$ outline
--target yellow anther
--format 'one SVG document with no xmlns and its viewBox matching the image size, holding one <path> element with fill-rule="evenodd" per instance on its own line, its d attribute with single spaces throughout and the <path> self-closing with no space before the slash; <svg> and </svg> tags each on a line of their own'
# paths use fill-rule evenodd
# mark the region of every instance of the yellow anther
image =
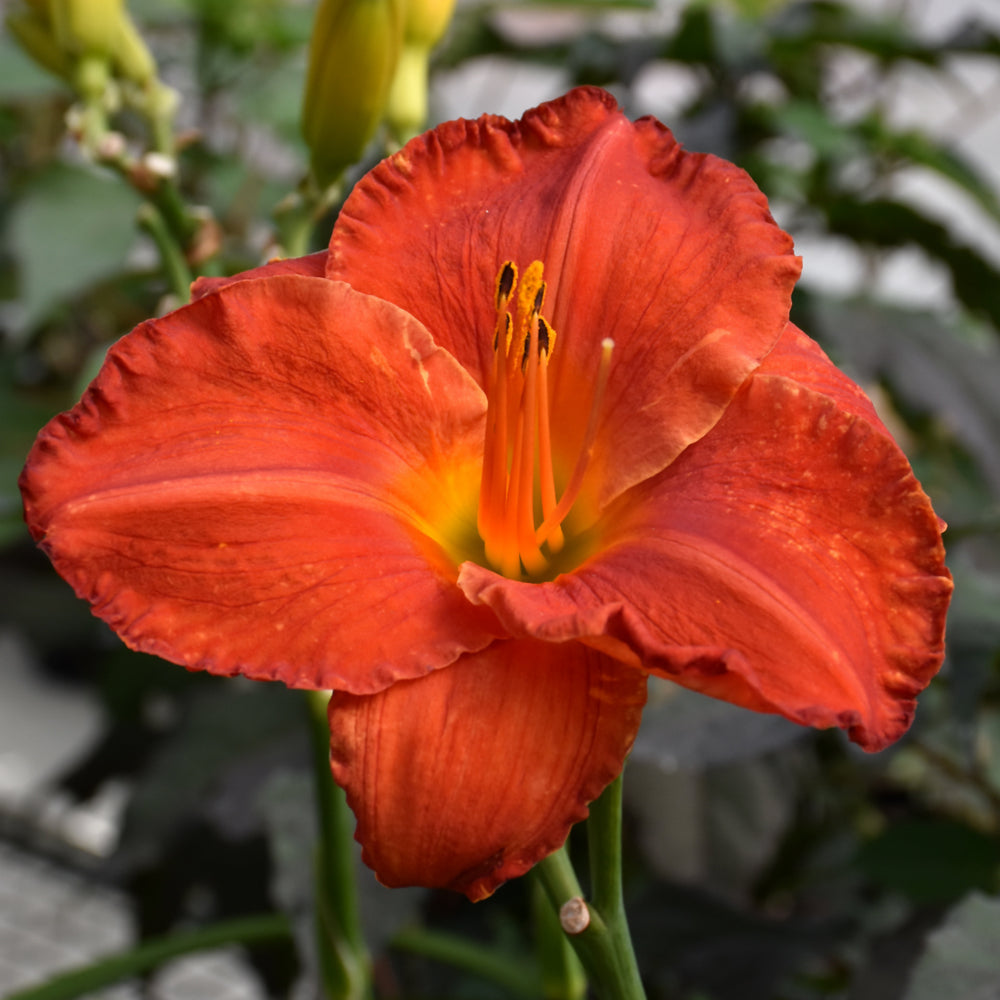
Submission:
<svg viewBox="0 0 1000 1000">
<path fill-rule="evenodd" d="M 543 280 L 543 262 L 535 260 L 527 267 L 518 290 L 517 307 L 518 322 L 526 322 L 533 313 L 536 315 L 540 312 L 545 292 L 545 284 Z"/>
</svg>

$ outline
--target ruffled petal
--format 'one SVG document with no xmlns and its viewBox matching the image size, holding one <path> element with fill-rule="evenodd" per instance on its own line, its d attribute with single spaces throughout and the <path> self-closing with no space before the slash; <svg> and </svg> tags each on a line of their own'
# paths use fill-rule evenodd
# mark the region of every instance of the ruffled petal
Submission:
<svg viewBox="0 0 1000 1000">
<path fill-rule="evenodd" d="M 191 294 L 193 299 L 197 299 L 238 281 L 284 274 L 288 275 L 295 274 L 308 277 L 324 277 L 328 252 L 324 250 L 298 258 L 277 258 L 256 268 L 227 277 L 199 277 L 192 283 Z"/>
<path fill-rule="evenodd" d="M 942 661 L 945 614 L 951 590 L 937 519 L 902 453 L 883 429 L 862 393 L 801 333 L 790 327 L 782 343 L 735 399 L 715 428 L 659 476 L 635 488 L 605 513 L 601 553 L 573 573 L 539 585 L 516 583 L 466 564 L 459 581 L 471 599 L 491 606 L 511 633 L 556 641 L 579 638 L 637 665 L 719 698 L 819 727 L 842 726 L 863 748 L 876 751 L 899 737 L 911 723 L 916 697 Z"/>
<path fill-rule="evenodd" d="M 578 644 L 553 645 L 528 641 L 499 642 L 423 679 L 399 683 L 368 698 L 334 693 L 330 707 L 332 769 L 358 819 L 357 837 L 364 847 L 364 859 L 387 886 L 419 885 L 457 889 L 476 901 L 490 895 L 502 882 L 521 874 L 563 843 L 572 824 L 587 816 L 587 806 L 620 772 L 637 730 L 646 689 L 644 676 Z"/>
<path fill-rule="evenodd" d="M 589 481 L 597 507 L 661 469 L 713 426 L 738 388 L 777 341 L 787 320 L 791 290 L 801 268 L 790 238 L 773 223 L 764 197 L 743 170 L 712 156 L 684 153 L 668 131 L 652 118 L 630 123 L 605 91 L 583 87 L 512 122 L 495 117 L 449 122 L 413 141 L 360 180 L 342 210 L 331 239 L 327 275 L 395 303 L 415 315 L 482 385 L 492 357 L 495 276 L 505 259 L 523 267 L 536 258 L 544 263 L 548 289 L 544 311 L 558 333 L 550 365 L 554 452 L 563 477 L 568 476 L 582 441 L 604 337 L 616 344 Z"/>
<path fill-rule="evenodd" d="M 491 612 L 471 607 L 454 585 L 455 564 L 428 533 L 445 518 L 468 516 L 448 508 L 456 476 L 477 475 L 485 405 L 479 388 L 417 322 L 392 306 L 323 279 L 283 276 L 237 282 L 163 318 L 142 325 L 112 348 L 102 371 L 77 406 L 45 427 L 28 459 L 22 482 L 28 525 L 59 571 L 130 646 L 194 668 L 310 687 L 375 692 L 401 677 L 420 676 L 490 642 L 499 632 Z"/>
</svg>

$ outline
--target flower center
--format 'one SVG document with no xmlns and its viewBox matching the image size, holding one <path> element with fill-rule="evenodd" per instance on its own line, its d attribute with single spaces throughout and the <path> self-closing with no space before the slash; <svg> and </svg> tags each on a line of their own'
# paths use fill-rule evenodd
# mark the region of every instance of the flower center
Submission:
<svg viewBox="0 0 1000 1000">
<path fill-rule="evenodd" d="M 588 423 L 575 467 L 558 499 L 553 468 L 548 391 L 548 365 L 556 344 L 556 332 L 542 314 L 546 288 L 541 261 L 531 262 L 519 283 L 515 263 L 507 261 L 497 275 L 495 290 L 494 365 L 487 388 L 488 404 L 477 526 L 489 564 L 508 578 L 542 575 L 565 542 L 562 524 L 579 495 L 593 451 L 599 407 L 607 379 L 614 342 L 607 338 L 601 344 L 602 358 Z"/>
</svg>

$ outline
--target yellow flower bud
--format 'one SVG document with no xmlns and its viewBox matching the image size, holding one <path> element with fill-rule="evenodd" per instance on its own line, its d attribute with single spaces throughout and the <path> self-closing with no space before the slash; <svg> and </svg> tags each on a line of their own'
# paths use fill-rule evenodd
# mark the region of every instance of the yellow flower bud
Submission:
<svg viewBox="0 0 1000 1000">
<path fill-rule="evenodd" d="M 406 8 L 404 28 L 404 42 L 415 47 L 421 47 L 428 51 L 436 45 L 443 35 L 451 20 L 455 6 L 455 0 L 406 0 Z"/>
<path fill-rule="evenodd" d="M 428 115 L 429 48 L 403 43 L 386 108 L 386 121 L 393 139 L 401 146 L 424 130 Z"/>
<path fill-rule="evenodd" d="M 124 13 L 124 0 L 49 0 L 49 13 L 54 33 L 61 48 L 67 53 L 108 54 L 112 51 Z"/>
<path fill-rule="evenodd" d="M 406 0 L 403 44 L 386 109 L 386 119 L 393 137 L 401 144 L 421 132 L 426 125 L 428 109 L 428 77 L 430 52 L 444 34 L 454 12 L 455 0 Z"/>
<path fill-rule="evenodd" d="M 113 62 L 119 74 L 126 79 L 144 86 L 156 75 L 156 64 L 144 40 L 127 13 L 123 12 L 115 36 L 111 51 Z"/>
<path fill-rule="evenodd" d="M 73 62 L 57 43 L 50 24 L 37 4 L 29 8 L 14 11 L 6 15 L 6 25 L 22 49 L 43 68 L 67 81 L 71 80 L 73 73 Z"/>
<path fill-rule="evenodd" d="M 399 54 L 403 25 L 403 0 L 320 0 L 310 44 L 308 73 L 302 115 L 302 132 L 310 151 L 314 176 L 323 187 L 334 183 L 347 167 L 360 159 L 382 117 Z"/>
</svg>

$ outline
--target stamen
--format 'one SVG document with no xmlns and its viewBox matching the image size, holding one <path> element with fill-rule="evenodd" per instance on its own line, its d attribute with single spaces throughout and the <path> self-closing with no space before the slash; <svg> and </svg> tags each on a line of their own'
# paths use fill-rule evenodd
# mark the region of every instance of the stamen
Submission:
<svg viewBox="0 0 1000 1000">
<path fill-rule="evenodd" d="M 539 352 L 547 357 L 550 350 L 550 341 L 555 337 L 546 321 L 542 317 L 538 317 L 538 330 Z"/>
<path fill-rule="evenodd" d="M 524 401 L 521 411 L 521 424 L 523 436 L 523 444 L 518 473 L 518 491 L 515 502 L 517 507 L 517 541 L 521 559 L 529 573 L 539 573 L 545 569 L 547 562 L 535 540 L 534 497 L 534 469 L 538 438 L 537 411 L 539 363 L 537 310 L 544 293 L 544 284 L 536 296 L 528 322 L 529 326 L 527 360 L 525 375 Z"/>
<path fill-rule="evenodd" d="M 517 267 L 509 260 L 501 267 L 496 280 L 495 298 L 496 316 L 494 326 L 494 362 L 491 383 L 488 388 L 488 410 L 480 493 L 480 502 L 477 514 L 477 529 L 487 545 L 487 557 L 494 561 L 489 551 L 490 541 L 496 537 L 496 516 L 503 508 L 506 486 L 507 393 L 506 360 L 511 330 L 511 319 L 507 309 L 517 278 Z"/>
<path fill-rule="evenodd" d="M 516 266 L 509 261 L 504 263 L 497 277 L 496 300 L 496 307 L 497 311 L 505 310 L 517 278 Z"/>
<path fill-rule="evenodd" d="M 557 502 L 553 467 L 548 389 L 548 366 L 556 341 L 555 331 L 540 314 L 546 294 L 542 262 L 534 261 L 526 269 L 519 283 L 517 268 L 510 260 L 502 265 L 496 279 L 493 368 L 487 383 L 488 405 L 477 524 L 488 562 L 507 577 L 536 576 L 547 570 L 549 557 L 562 549 L 565 540 L 561 525 L 578 496 L 591 455 L 611 352 L 611 341 L 604 341 L 598 382 L 580 456 L 563 496 Z M 541 501 L 542 524 L 536 529 L 536 489 Z"/>
<path fill-rule="evenodd" d="M 538 330 L 540 361 L 540 372 L 538 398 L 539 474 L 543 518 L 547 520 L 552 514 L 556 506 L 556 499 L 551 448 L 551 437 L 547 385 L 547 372 L 549 356 L 555 341 L 555 333 L 543 318 L 538 318 Z M 562 549 L 564 542 L 563 532 L 557 523 L 546 540 L 550 551 L 554 554 Z M 536 537 L 537 544 L 542 544 Z"/>
<path fill-rule="evenodd" d="M 561 524 L 569 512 L 579 495 L 585 474 L 592 458 L 600 412 L 600 408 L 607 382 L 614 342 L 610 337 L 601 341 L 602 354 L 597 383 L 591 404 L 591 408 L 582 446 L 576 465 L 561 499 L 551 514 L 547 515 L 536 533 L 536 541 L 540 545 L 546 541 L 553 528 Z"/>
</svg>

